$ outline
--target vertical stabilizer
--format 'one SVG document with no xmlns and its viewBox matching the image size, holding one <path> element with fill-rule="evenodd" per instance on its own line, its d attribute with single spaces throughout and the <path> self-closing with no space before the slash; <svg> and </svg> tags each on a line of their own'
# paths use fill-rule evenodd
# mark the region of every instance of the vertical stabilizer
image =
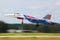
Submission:
<svg viewBox="0 0 60 40">
<path fill-rule="evenodd" d="M 51 18 L 51 14 L 47 14 L 44 18 L 45 19 L 50 20 Z"/>
</svg>

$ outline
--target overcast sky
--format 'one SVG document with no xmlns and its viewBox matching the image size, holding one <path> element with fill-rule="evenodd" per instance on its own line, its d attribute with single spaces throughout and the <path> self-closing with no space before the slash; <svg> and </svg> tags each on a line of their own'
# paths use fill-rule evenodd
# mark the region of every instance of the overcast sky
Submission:
<svg viewBox="0 0 60 40">
<path fill-rule="evenodd" d="M 17 12 L 27 15 L 27 14 L 33 16 L 37 18 L 41 18 L 41 19 L 46 15 L 49 13 L 50 14 L 52 14 L 51 22 L 52 21 L 60 23 L 60 0 L 0 0 L 0 20 L 2 20 L 8 23 L 21 23 L 21 19 L 20 21 L 14 18 L 9 18 L 4 15 L 6 14 L 13 13 L 17 13 Z M 28 21 L 26 19 L 24 22 L 28 23 Z"/>
</svg>

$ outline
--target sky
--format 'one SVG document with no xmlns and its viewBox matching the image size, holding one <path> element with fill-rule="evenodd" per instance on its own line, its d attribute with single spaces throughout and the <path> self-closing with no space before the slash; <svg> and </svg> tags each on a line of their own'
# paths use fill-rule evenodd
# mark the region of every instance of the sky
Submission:
<svg viewBox="0 0 60 40">
<path fill-rule="evenodd" d="M 55 22 L 60 23 L 60 0 L 0 0 L 0 20 L 1 20 L 7 23 L 21 23 L 21 20 L 17 20 L 16 18 L 10 18 L 5 16 L 5 14 L 8 14 L 13 13 L 11 14 L 15 13 L 19 13 L 27 15 L 30 15 L 40 19 L 42 19 L 45 15 L 50 14 L 52 15 L 51 21 Z M 26 20 L 24 20 L 24 23 L 31 23 Z"/>
</svg>

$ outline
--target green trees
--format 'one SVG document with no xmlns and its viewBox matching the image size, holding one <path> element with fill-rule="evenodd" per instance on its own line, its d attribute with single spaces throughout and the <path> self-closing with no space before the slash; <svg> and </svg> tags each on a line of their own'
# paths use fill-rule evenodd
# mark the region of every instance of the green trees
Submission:
<svg viewBox="0 0 60 40">
<path fill-rule="evenodd" d="M 40 25 L 36 27 L 36 25 L 32 24 L 22 24 L 24 25 L 20 24 L 9 24 L 2 21 L 0 21 L 0 33 L 3 32 L 8 32 L 6 30 L 10 29 L 23 30 L 35 30 L 39 32 L 43 32 L 52 33 L 58 33 L 56 32 L 60 33 L 60 24 L 52 25 L 48 25 L 47 27 L 41 24 Z"/>
<path fill-rule="evenodd" d="M 7 28 L 7 23 L 6 23 L 2 21 L 0 21 L 0 32 L 7 32 L 5 31 L 9 28 Z"/>
<path fill-rule="evenodd" d="M 50 33 L 60 33 L 60 24 L 52 25 L 45 26 L 41 24 L 37 27 L 35 25 L 31 24 L 24 24 L 24 26 L 23 26 L 25 30 L 35 30 L 39 32 Z"/>
<path fill-rule="evenodd" d="M 21 30 L 19 29 L 26 30 L 34 30 L 40 32 L 49 33 L 53 33 L 60 32 L 60 24 L 55 25 L 51 25 L 47 26 L 47 27 L 41 24 L 37 27 L 35 26 L 37 25 L 31 24 L 22 24 L 24 25 L 18 24 L 9 24 L 8 27 L 10 29 L 14 29 Z"/>
</svg>

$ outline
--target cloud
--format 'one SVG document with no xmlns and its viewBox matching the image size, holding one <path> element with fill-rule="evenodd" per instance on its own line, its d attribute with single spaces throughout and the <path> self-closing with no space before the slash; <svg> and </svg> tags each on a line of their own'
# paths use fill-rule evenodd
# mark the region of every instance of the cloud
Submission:
<svg viewBox="0 0 60 40">
<path fill-rule="evenodd" d="M 56 6 L 60 6 L 60 1 L 58 1 L 57 3 L 56 1 Z"/>
</svg>

